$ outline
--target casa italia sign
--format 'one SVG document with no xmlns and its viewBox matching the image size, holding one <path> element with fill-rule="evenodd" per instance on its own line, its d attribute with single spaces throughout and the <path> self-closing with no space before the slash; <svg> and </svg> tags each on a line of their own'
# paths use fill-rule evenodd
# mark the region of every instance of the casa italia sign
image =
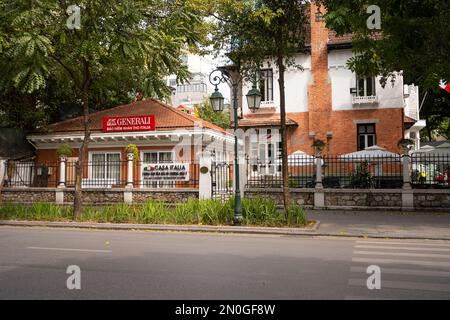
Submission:
<svg viewBox="0 0 450 320">
<path fill-rule="evenodd" d="M 156 131 L 155 116 L 151 115 L 149 116 L 140 116 L 118 117 L 107 117 L 103 118 L 103 132 L 106 133 L 118 132 L 149 131 Z"/>
<path fill-rule="evenodd" d="M 189 181 L 189 164 L 183 163 L 171 163 L 169 164 L 144 164 L 142 173 L 144 181 Z"/>
</svg>

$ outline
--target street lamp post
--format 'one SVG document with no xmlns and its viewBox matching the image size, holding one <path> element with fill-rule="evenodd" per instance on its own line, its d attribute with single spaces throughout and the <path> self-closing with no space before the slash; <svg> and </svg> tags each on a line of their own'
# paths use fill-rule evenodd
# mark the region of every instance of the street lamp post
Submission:
<svg viewBox="0 0 450 320">
<path fill-rule="evenodd" d="M 240 183 L 240 175 L 238 153 L 238 87 L 241 80 L 235 80 L 227 69 L 223 68 L 220 68 L 213 71 L 210 75 L 209 80 L 211 84 L 215 86 L 215 92 L 211 95 L 210 99 L 212 107 L 215 112 L 219 112 L 223 111 L 224 105 L 224 98 L 218 89 L 218 85 L 222 83 L 227 83 L 232 88 L 233 96 L 234 128 L 234 151 L 235 155 L 234 160 L 235 184 L 235 191 L 234 222 L 236 224 L 240 224 L 242 220 L 242 209 Z M 255 112 L 260 107 L 261 99 L 261 93 L 257 90 L 255 84 L 252 89 L 246 96 L 249 107 L 252 112 Z"/>
</svg>

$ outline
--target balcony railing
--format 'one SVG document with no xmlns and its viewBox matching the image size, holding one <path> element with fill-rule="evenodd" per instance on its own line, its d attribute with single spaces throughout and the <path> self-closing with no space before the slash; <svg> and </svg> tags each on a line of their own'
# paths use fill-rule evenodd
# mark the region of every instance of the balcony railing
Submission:
<svg viewBox="0 0 450 320">
<path fill-rule="evenodd" d="M 352 98 L 352 103 L 353 105 L 370 104 L 378 104 L 378 96 L 359 96 L 353 95 Z"/>
</svg>

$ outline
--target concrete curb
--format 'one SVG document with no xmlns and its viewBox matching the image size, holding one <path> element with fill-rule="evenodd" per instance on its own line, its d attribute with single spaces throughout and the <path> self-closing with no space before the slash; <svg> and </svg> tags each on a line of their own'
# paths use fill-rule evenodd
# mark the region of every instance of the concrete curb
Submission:
<svg viewBox="0 0 450 320">
<path fill-rule="evenodd" d="M 0 220 L 0 226 L 33 227 L 69 228 L 108 230 L 127 230 L 150 231 L 192 232 L 217 233 L 251 234 L 282 235 L 313 235 L 318 229 L 320 225 L 320 221 L 316 221 L 315 224 L 307 228 L 280 228 L 258 227 L 230 226 L 211 226 L 189 225 L 160 225 L 150 224 L 146 225 L 142 224 L 124 224 L 102 223 L 89 223 L 67 222 L 53 222 L 31 221 Z"/>
<path fill-rule="evenodd" d="M 147 225 L 139 224 L 124 224 L 102 223 L 91 223 L 59 222 L 27 221 L 4 220 L 0 220 L 0 226 L 25 227 L 69 228 L 78 229 L 105 230 L 132 231 L 181 232 L 210 233 L 235 234 L 275 235 L 288 236 L 330 237 L 346 238 L 369 239 L 430 240 L 450 241 L 450 236 L 419 236 L 412 234 L 399 235 L 394 233 L 386 234 L 348 232 L 319 232 L 320 221 L 316 221 L 314 225 L 309 228 L 280 228 L 258 227 L 220 226 L 179 225 L 157 225 L 151 224 Z"/>
</svg>

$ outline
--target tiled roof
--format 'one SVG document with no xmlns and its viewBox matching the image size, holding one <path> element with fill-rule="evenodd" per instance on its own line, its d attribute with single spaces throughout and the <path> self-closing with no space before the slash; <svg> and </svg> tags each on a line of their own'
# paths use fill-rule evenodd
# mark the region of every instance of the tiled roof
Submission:
<svg viewBox="0 0 450 320">
<path fill-rule="evenodd" d="M 352 44 L 352 36 L 351 34 L 347 34 L 342 36 L 337 36 L 335 31 L 329 30 L 329 39 L 328 44 L 331 45 Z"/>
<path fill-rule="evenodd" d="M 206 128 L 218 131 L 223 133 L 225 130 L 211 123 L 180 111 L 175 108 L 154 99 L 147 99 L 147 100 L 135 102 L 127 105 L 120 106 L 90 114 L 91 128 L 91 132 L 102 132 L 104 117 L 140 116 L 149 115 L 154 115 L 156 120 L 156 131 L 167 131 L 177 129 L 188 129 L 198 127 Z M 78 133 L 84 131 L 83 120 L 83 116 L 52 124 L 46 127 L 46 133 Z"/>
<path fill-rule="evenodd" d="M 270 114 L 263 113 L 257 114 L 248 115 L 243 119 L 239 120 L 239 127 L 247 128 L 252 127 L 259 127 L 276 126 L 280 126 L 281 121 L 279 114 Z M 297 122 L 291 119 L 287 118 L 286 121 L 286 125 L 291 126 L 297 126 L 298 124 Z"/>
</svg>

